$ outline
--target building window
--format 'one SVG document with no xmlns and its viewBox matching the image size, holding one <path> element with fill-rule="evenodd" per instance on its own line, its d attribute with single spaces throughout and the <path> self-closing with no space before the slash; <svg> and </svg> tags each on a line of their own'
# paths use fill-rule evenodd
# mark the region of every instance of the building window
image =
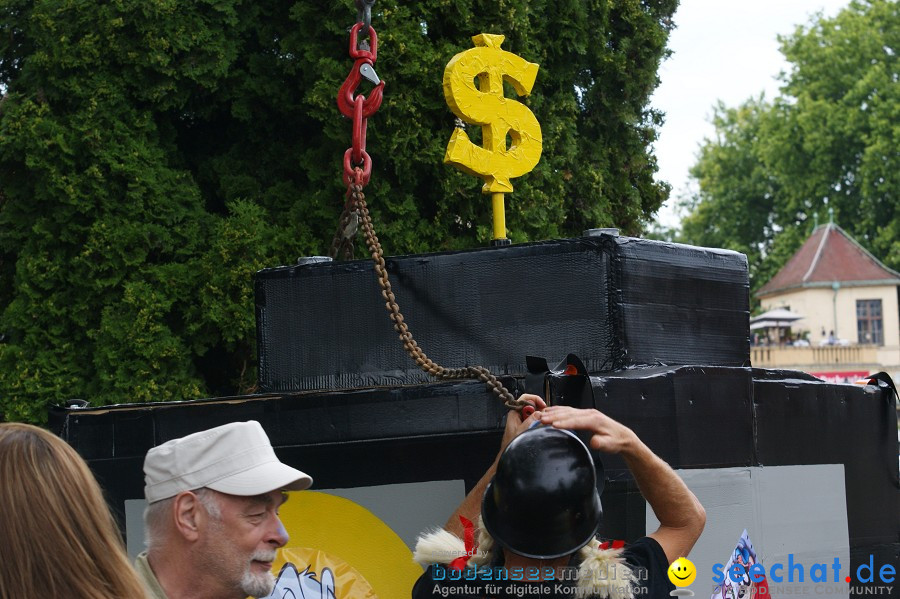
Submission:
<svg viewBox="0 0 900 599">
<path fill-rule="evenodd" d="M 858 343 L 863 344 L 877 345 L 880 346 L 884 344 L 882 309 L 882 303 L 880 299 L 874 300 L 856 300 Z"/>
</svg>

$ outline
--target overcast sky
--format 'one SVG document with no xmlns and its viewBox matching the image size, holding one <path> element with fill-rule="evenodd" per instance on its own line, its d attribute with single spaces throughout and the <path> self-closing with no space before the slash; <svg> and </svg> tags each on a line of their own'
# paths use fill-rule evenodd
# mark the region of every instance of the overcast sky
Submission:
<svg viewBox="0 0 900 599">
<path fill-rule="evenodd" d="M 777 35 L 793 33 L 797 25 L 808 23 L 811 16 L 820 11 L 832 17 L 849 4 L 847 0 L 682 0 L 674 18 L 676 26 L 670 37 L 669 46 L 674 54 L 662 64 L 660 71 L 661 83 L 651 100 L 652 106 L 666 113 L 666 121 L 654 146 L 659 165 L 658 179 L 669 182 L 673 187 L 669 202 L 658 212 L 658 219 L 663 225 L 674 226 L 679 220 L 674 207 L 677 199 L 688 192 L 688 170 L 694 164 L 701 141 L 715 132 L 709 122 L 716 100 L 722 100 L 729 106 L 736 106 L 744 100 L 764 91 L 767 99 L 775 98 L 779 87 L 778 74 L 789 69 L 778 49 Z"/>
</svg>

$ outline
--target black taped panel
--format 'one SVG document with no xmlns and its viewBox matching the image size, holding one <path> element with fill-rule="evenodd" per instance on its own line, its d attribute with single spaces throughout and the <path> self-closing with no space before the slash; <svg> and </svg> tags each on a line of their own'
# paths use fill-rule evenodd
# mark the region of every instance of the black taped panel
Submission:
<svg viewBox="0 0 900 599">
<path fill-rule="evenodd" d="M 699 367 L 643 368 L 624 371 L 612 375 L 591 377 L 596 407 L 633 430 L 654 452 L 675 468 L 707 468 L 746 466 L 754 464 L 751 400 L 751 377 L 749 368 Z M 617 456 L 604 456 L 608 479 L 630 478 L 622 459 Z"/>
<path fill-rule="evenodd" d="M 499 448 L 506 408 L 477 381 L 456 382 L 381 389 L 264 395 L 183 402 L 59 410 L 54 416 L 63 437 L 81 453 L 99 478 L 116 513 L 121 516 L 125 500 L 143 496 L 142 459 L 149 447 L 176 437 L 229 422 L 257 419 L 263 424 L 280 459 L 313 475 L 319 488 L 348 488 L 395 483 L 461 479 L 470 484 L 481 476 Z M 884 563 L 896 552 L 900 529 L 896 426 L 893 401 L 873 387 L 827 384 L 800 373 L 710 366 L 632 368 L 590 378 L 595 406 L 633 429 L 646 444 L 676 469 L 815 464 L 844 464 L 851 556 L 859 564 L 873 551 L 877 562 Z M 645 507 L 621 458 L 603 455 L 607 482 L 603 496 L 606 519 L 604 535 L 629 541 L 643 534 Z"/>
<path fill-rule="evenodd" d="M 429 435 L 464 434 L 472 432 L 500 431 L 507 408 L 479 381 L 460 381 L 408 387 L 285 395 L 252 396 L 201 401 L 130 405 L 98 409 L 70 411 L 62 436 L 87 460 L 141 457 L 152 447 L 172 439 L 235 421 L 258 420 L 276 449 L 297 446 L 326 445 L 375 440 L 390 440 Z M 123 423 L 141 422 L 141 430 L 128 437 L 111 433 L 121 428 Z"/>
<path fill-rule="evenodd" d="M 386 262 L 399 306 L 415 338 L 431 359 L 448 368 L 482 364 L 496 374 L 524 376 L 526 355 L 559 356 L 576 353 L 590 372 L 614 371 L 626 364 L 699 364 L 741 366 L 749 364 L 747 260 L 742 254 L 625 238 L 602 236 L 465 251 L 389 258 Z M 389 321 L 370 260 L 338 263 L 315 263 L 259 271 L 255 282 L 260 388 L 269 392 L 416 384 L 432 380 L 407 357 Z"/>
<path fill-rule="evenodd" d="M 113 406 L 99 409 L 55 410 L 54 421 L 61 422 L 60 435 L 85 458 L 104 490 L 109 504 L 120 523 L 124 523 L 124 501 L 143 497 L 143 459 L 149 448 L 172 439 L 231 422 L 254 420 L 260 421 L 281 460 L 312 475 L 318 488 L 346 488 L 434 480 L 479 479 L 495 457 L 500 445 L 507 408 L 479 382 L 462 381 L 411 387 L 297 395 L 252 396 L 183 402 Z M 116 430 L 129 431 L 131 435 L 115 434 Z"/>
<path fill-rule="evenodd" d="M 609 366 L 611 339 L 607 322 L 607 275 L 609 256 L 599 241 L 585 239 L 493 248 L 473 251 L 394 257 L 386 260 L 398 304 L 416 340 L 431 359 L 445 367 L 484 366 L 496 374 L 524 374 L 526 355 L 542 352 L 560 356 L 574 351 L 595 371 Z M 434 380 L 411 361 L 394 332 L 370 260 L 338 263 L 323 263 L 263 270 L 256 275 L 256 292 L 260 387 L 267 391 L 348 388 L 421 383 Z"/>
<path fill-rule="evenodd" d="M 701 364 L 735 366 L 749 366 L 749 291 L 747 256 L 735 252 L 620 237 L 616 267 L 620 277 L 620 293 L 623 343 L 627 352 L 627 364 L 636 365 L 651 364 Z"/>
<path fill-rule="evenodd" d="M 891 544 L 879 545 L 873 545 L 851 548 L 850 555 L 850 571 L 856 573 L 861 565 L 865 565 L 872 568 L 873 582 L 867 586 L 871 588 L 883 585 L 881 578 L 881 570 L 886 565 L 892 566 L 895 573 L 900 572 L 900 541 Z M 900 596 L 897 583 L 896 573 L 894 579 L 890 585 L 892 593 L 884 595 L 890 597 L 896 597 Z M 888 579 L 891 575 L 889 568 L 885 573 Z M 853 585 L 857 588 L 866 589 L 863 585 Z M 868 570 L 863 570 L 864 575 L 868 576 Z M 864 594 L 862 591 L 856 594 Z"/>
<path fill-rule="evenodd" d="M 764 379 L 755 379 L 753 390 L 757 449 L 760 465 L 844 464 L 850 548 L 896 543 L 900 529 L 900 481 L 898 477 L 898 457 L 897 421 L 893 398 L 885 391 L 869 386 L 835 384 L 806 380 L 790 372 L 784 372 L 782 380 L 775 380 L 770 371 Z"/>
<path fill-rule="evenodd" d="M 279 454 L 292 451 L 329 453 L 351 445 L 383 448 L 385 452 L 423 438 L 432 438 L 446 449 L 448 461 L 460 459 L 460 440 L 474 434 L 496 434 L 497 446 L 507 408 L 477 380 L 415 386 L 281 395 L 265 395 L 184 402 L 130 405 L 65 411 L 63 437 L 90 462 L 142 459 L 149 448 L 174 438 L 235 421 L 256 420 L 261 423 Z M 652 449 L 675 468 L 726 467 L 750 464 L 753 449 L 749 403 L 749 369 L 716 367 L 638 368 L 604 376 L 590 376 L 596 407 L 633 429 Z M 620 457 L 603 455 L 609 480 L 626 480 L 630 478 Z M 332 486 L 361 486 L 361 482 L 337 481 Z M 404 481 L 404 468 L 398 466 L 395 476 Z M 434 480 L 453 478 L 434 471 Z M 394 459 L 382 455 L 383 463 L 395 464 Z M 373 473 L 376 481 L 386 473 Z M 128 430 L 128 435 L 115 433 Z"/>
<path fill-rule="evenodd" d="M 84 459 L 89 461 L 95 459 L 116 457 L 115 432 L 115 418 L 108 412 L 97 413 L 85 409 L 83 418 L 80 410 L 68 411 L 63 429 L 59 435 L 73 446 Z"/>
<path fill-rule="evenodd" d="M 88 465 L 103 490 L 105 498 L 120 528 L 124 535 L 125 529 L 125 501 L 129 499 L 144 499 L 143 455 L 134 457 L 93 460 L 88 460 Z"/>
<path fill-rule="evenodd" d="M 602 539 L 615 540 L 621 540 L 631 543 L 647 534 L 646 527 L 646 516 L 647 504 L 633 480 L 612 482 L 607 485 L 602 495 L 601 500 L 604 512 L 604 517 L 598 534 Z"/>
<path fill-rule="evenodd" d="M 317 488 L 349 488 L 389 484 L 444 480 L 479 480 L 495 458 L 503 431 L 499 430 L 447 436 L 414 437 L 393 441 L 375 441 L 324 446 L 309 446 L 285 448 L 278 451 L 280 457 L 288 463 L 295 464 L 313 477 Z"/>
</svg>

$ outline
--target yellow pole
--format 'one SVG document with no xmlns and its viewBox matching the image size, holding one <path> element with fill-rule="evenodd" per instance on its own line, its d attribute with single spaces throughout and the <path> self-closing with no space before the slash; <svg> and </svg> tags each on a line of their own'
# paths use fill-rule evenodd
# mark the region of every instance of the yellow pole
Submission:
<svg viewBox="0 0 900 599">
<path fill-rule="evenodd" d="M 504 200 L 504 193 L 500 192 L 494 192 L 492 195 L 493 219 L 493 239 L 496 240 L 506 239 L 505 209 Z"/>
</svg>

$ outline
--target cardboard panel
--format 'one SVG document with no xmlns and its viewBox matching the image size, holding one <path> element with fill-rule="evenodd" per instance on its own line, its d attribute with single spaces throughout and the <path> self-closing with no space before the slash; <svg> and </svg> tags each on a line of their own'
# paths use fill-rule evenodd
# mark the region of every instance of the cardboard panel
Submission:
<svg viewBox="0 0 900 599">
<path fill-rule="evenodd" d="M 609 332 L 607 298 L 609 253 L 600 241 L 585 239 L 501 247 L 473 251 L 393 257 L 386 260 L 399 306 L 417 341 L 430 358 L 446 367 L 483 365 L 496 374 L 524 374 L 526 354 L 559 355 L 576 352 L 592 370 L 607 369 L 616 350 Z M 324 263 L 264 270 L 256 274 L 256 293 L 260 388 L 269 391 L 347 388 L 429 382 L 434 380 L 411 361 L 394 333 L 370 260 L 336 263 Z"/>
<path fill-rule="evenodd" d="M 398 304 L 417 342 L 433 360 L 449 368 L 481 364 L 496 374 L 523 376 L 527 371 L 525 355 L 538 355 L 558 358 L 574 352 L 591 372 L 615 371 L 625 365 L 690 364 L 741 366 L 749 364 L 748 286 L 746 257 L 732 252 L 603 235 L 593 237 L 456 252 L 387 258 L 387 265 Z M 261 389 L 282 392 L 423 383 L 432 380 L 408 358 L 392 329 L 370 261 L 336 263 L 319 262 L 259 271 L 255 283 Z"/>
<path fill-rule="evenodd" d="M 756 427 L 756 442 L 759 465 L 806 464 L 840 464 L 844 466 L 851 547 L 896 543 L 900 526 L 900 500 L 897 457 L 898 453 L 897 420 L 893 399 L 888 392 L 869 386 L 822 383 L 794 373 L 784 372 L 780 381 L 775 373 L 766 374 L 767 378 L 754 380 L 753 397 Z"/>
<path fill-rule="evenodd" d="M 846 598 L 848 594 L 843 579 L 851 570 L 843 469 L 841 465 L 795 466 L 687 470 L 677 472 L 706 508 L 707 522 L 705 531 L 691 552 L 690 558 L 699 572 L 692 586 L 695 590 L 706 591 L 713 588 L 712 571 L 714 564 L 726 564 L 742 532 L 747 531 L 760 560 L 767 572 L 776 563 L 787 564 L 791 554 L 794 562 L 801 564 L 808 593 L 798 593 L 795 587 L 803 588 L 799 581 L 799 570 L 794 571 L 796 584 L 769 582 L 770 593 L 775 597 L 791 594 L 812 595 L 814 585 L 810 583 L 810 570 L 815 563 L 828 564 L 829 583 L 834 579 L 831 567 L 836 557 L 841 565 L 840 584 L 822 585 L 820 595 Z M 646 527 L 649 532 L 656 530 L 660 523 L 648 508 Z M 706 592 L 696 592 L 706 598 Z"/>
<path fill-rule="evenodd" d="M 615 266 L 620 275 L 620 314 L 622 321 L 621 334 L 627 354 L 626 364 L 634 365 L 675 364 L 699 364 L 737 366 L 749 366 L 749 289 L 747 260 L 744 255 L 735 252 L 629 238 L 619 238 Z"/>
<path fill-rule="evenodd" d="M 477 381 L 465 381 L 405 387 L 242 397 L 169 404 L 153 404 L 59 411 L 54 419 L 62 435 L 86 458 L 121 518 L 125 500 L 143 497 L 142 461 L 145 451 L 157 443 L 227 422 L 257 419 L 265 426 L 280 459 L 313 475 L 316 489 L 353 489 L 438 481 L 463 481 L 467 490 L 480 478 L 498 451 L 506 408 Z M 763 467 L 837 464 L 843 471 L 846 511 L 829 508 L 831 516 L 847 518 L 852 563 L 864 563 L 872 553 L 881 564 L 897 558 L 899 526 L 896 417 L 886 393 L 873 387 L 828 384 L 803 374 L 742 368 L 686 366 L 670 368 L 636 368 L 589 377 L 595 406 L 633 429 L 659 455 L 675 469 L 723 469 Z M 606 517 L 602 531 L 607 537 L 631 540 L 644 534 L 645 506 L 622 459 L 604 454 L 606 485 L 603 496 Z M 752 509 L 779 510 L 780 478 L 768 484 Z M 747 510 L 735 504 L 733 518 L 720 521 L 735 542 Z M 721 497 L 743 498 L 742 486 L 723 484 Z M 710 520 L 709 532 L 721 525 Z"/>
<path fill-rule="evenodd" d="M 666 368 L 629 369 L 607 376 L 591 376 L 594 392 L 595 407 L 631 428 L 656 453 L 674 467 L 690 468 L 750 465 L 754 460 L 752 413 L 750 401 L 751 378 L 749 368 L 692 367 Z M 620 476 L 630 477 L 621 459 L 616 456 L 604 458 L 608 477 L 613 480 Z"/>
<path fill-rule="evenodd" d="M 632 542 L 647 534 L 645 522 L 647 504 L 633 480 L 618 480 L 607 483 L 600 500 L 604 510 L 604 518 L 598 534 L 601 538 L 615 540 L 623 540 L 627 542 Z"/>
</svg>

